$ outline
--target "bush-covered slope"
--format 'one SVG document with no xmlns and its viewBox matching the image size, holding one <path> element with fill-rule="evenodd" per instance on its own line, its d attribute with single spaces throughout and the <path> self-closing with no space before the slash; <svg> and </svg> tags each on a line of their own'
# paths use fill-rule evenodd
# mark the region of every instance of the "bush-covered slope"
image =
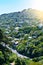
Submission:
<svg viewBox="0 0 43 65">
<path fill-rule="evenodd" d="M 22 29 L 20 31 L 24 33 L 24 36 L 22 37 L 24 39 L 20 40 L 20 41 L 17 47 L 17 50 L 18 52 L 31 58 L 36 58 L 38 62 L 42 58 L 43 59 L 43 27 L 40 29 L 38 27 L 28 27 L 28 28 L 24 28 L 24 30 Z M 24 31 L 25 31 L 25 32 Z M 41 57 L 42 56 L 42 57 Z M 39 57 L 40 57 L 40 58 Z M 34 60 L 35 60 L 35 59 Z"/>
<path fill-rule="evenodd" d="M 24 10 L 20 12 L 17 12 L 5 14 L 0 15 L 0 26 L 3 27 L 8 27 L 6 26 L 10 27 L 8 26 L 15 26 L 13 27 L 18 26 L 22 26 L 33 25 L 37 25 L 42 22 L 43 24 L 43 12 L 38 11 L 33 9 L 26 9 L 28 10 Z"/>
</svg>

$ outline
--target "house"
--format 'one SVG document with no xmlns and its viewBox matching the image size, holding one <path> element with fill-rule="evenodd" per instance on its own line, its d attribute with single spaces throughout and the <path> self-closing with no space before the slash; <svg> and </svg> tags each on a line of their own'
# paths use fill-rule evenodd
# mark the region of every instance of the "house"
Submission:
<svg viewBox="0 0 43 65">
<path fill-rule="evenodd" d="M 34 36 L 31 37 L 36 38 L 38 37 L 34 35 Z"/>
<path fill-rule="evenodd" d="M 18 41 L 17 42 L 16 40 L 15 45 L 18 45 Z"/>
<path fill-rule="evenodd" d="M 29 36 L 28 38 L 31 39 L 33 37 Z"/>
<path fill-rule="evenodd" d="M 18 41 L 16 41 L 16 43 L 15 41 L 13 45 L 16 46 L 18 45 Z"/>
<path fill-rule="evenodd" d="M 10 65 L 15 65 L 14 61 L 13 63 L 10 63 Z"/>
<path fill-rule="evenodd" d="M 36 30 L 32 35 L 32 38 L 37 38 L 39 34 L 38 33 Z"/>
<path fill-rule="evenodd" d="M 13 43 L 15 43 L 15 40 L 10 41 Z"/>
<path fill-rule="evenodd" d="M 42 29 L 43 25 L 41 22 L 38 26 L 39 29 Z"/>
</svg>

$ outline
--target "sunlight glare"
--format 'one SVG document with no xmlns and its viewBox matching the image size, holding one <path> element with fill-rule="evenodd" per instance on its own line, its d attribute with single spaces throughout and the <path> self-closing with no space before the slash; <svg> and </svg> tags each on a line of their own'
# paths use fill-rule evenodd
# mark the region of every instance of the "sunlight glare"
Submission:
<svg viewBox="0 0 43 65">
<path fill-rule="evenodd" d="M 34 0 L 33 5 L 34 8 L 38 10 L 43 10 L 43 0 Z"/>
</svg>

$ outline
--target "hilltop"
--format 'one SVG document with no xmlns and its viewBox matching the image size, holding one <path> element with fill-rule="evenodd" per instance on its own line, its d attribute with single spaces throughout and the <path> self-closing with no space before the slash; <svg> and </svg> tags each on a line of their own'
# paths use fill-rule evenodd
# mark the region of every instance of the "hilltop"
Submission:
<svg viewBox="0 0 43 65">
<path fill-rule="evenodd" d="M 2 27 L 6 27 L 10 26 L 8 27 L 12 26 L 16 27 L 17 25 L 17 27 L 28 26 L 29 25 L 30 26 L 35 25 L 39 25 L 40 23 L 43 24 L 43 12 L 33 9 L 25 9 L 22 11 L 16 12 L 5 14 L 0 15 L 0 26 Z"/>
</svg>

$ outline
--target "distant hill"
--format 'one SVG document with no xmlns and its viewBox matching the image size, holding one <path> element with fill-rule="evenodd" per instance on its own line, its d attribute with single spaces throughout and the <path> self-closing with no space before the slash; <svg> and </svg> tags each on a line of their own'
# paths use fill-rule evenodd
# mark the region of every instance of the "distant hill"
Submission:
<svg viewBox="0 0 43 65">
<path fill-rule="evenodd" d="M 33 9 L 24 9 L 24 10 L 20 12 L 16 12 L 5 14 L 0 15 L 0 26 L 5 26 L 3 25 L 7 26 L 5 25 L 11 26 L 15 26 L 13 27 L 18 26 L 25 26 L 29 25 L 30 26 L 35 25 L 39 25 L 41 22 L 43 25 L 43 12 Z"/>
</svg>

